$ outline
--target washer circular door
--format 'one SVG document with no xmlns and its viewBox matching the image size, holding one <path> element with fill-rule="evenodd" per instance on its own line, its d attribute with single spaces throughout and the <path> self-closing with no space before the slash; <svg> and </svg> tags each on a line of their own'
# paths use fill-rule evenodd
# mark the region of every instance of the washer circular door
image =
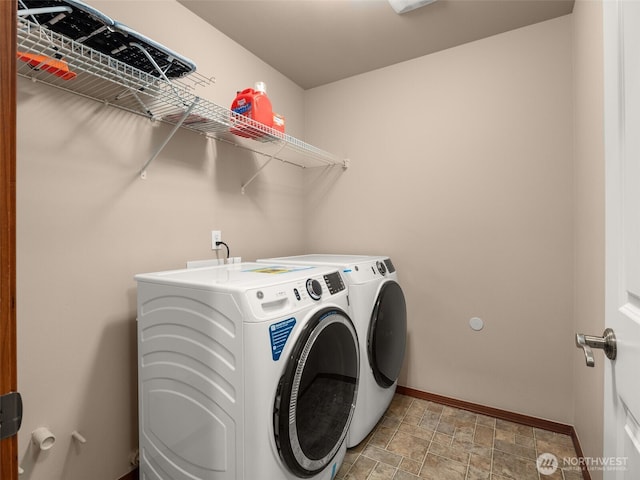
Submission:
<svg viewBox="0 0 640 480">
<path fill-rule="evenodd" d="M 276 443 L 282 460 L 293 473 L 301 477 L 311 477 L 328 466 L 344 441 L 351 419 L 356 400 L 359 376 L 359 355 L 357 335 L 351 320 L 344 311 L 334 308 L 328 308 L 320 311 L 307 323 L 293 349 L 280 382 L 274 405 L 274 430 Z"/>
<path fill-rule="evenodd" d="M 399 284 L 394 281 L 386 281 L 382 286 L 375 303 L 369 327 L 367 347 L 369 362 L 375 379 L 378 385 L 384 388 L 392 386 L 397 380 L 403 363 L 406 345 L 407 325 L 406 304 L 403 292 Z"/>
</svg>

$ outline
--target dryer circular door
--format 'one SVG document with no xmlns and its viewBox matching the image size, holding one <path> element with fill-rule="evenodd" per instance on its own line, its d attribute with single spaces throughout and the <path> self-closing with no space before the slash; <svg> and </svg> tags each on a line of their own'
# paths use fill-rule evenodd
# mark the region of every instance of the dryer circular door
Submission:
<svg viewBox="0 0 640 480">
<path fill-rule="evenodd" d="M 367 347 L 369 362 L 375 379 L 379 386 L 387 388 L 393 385 L 397 380 L 403 363 L 406 345 L 407 324 L 406 311 L 406 304 L 403 292 L 399 284 L 393 280 L 383 283 L 375 303 L 369 327 Z"/>
<path fill-rule="evenodd" d="M 281 458 L 291 472 L 303 478 L 312 476 L 327 467 L 342 445 L 348 430 L 356 400 L 359 376 L 359 355 L 357 335 L 351 320 L 344 311 L 334 308 L 326 308 L 316 313 L 305 326 L 289 357 L 284 374 L 280 380 L 274 406 L 274 430 L 276 442 Z"/>
</svg>

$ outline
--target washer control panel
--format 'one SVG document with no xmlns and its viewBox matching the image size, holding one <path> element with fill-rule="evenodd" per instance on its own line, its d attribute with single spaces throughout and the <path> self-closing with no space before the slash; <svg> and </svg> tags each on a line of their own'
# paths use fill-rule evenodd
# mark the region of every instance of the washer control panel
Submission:
<svg viewBox="0 0 640 480">
<path fill-rule="evenodd" d="M 384 262 L 385 264 L 389 273 L 394 273 L 395 271 L 395 267 L 392 262 L 390 258 L 388 258 L 384 260 Z"/>
<path fill-rule="evenodd" d="M 314 300 L 320 300 L 322 293 L 322 288 L 321 284 L 318 280 L 309 278 L 306 282 L 306 289 L 310 297 Z"/>
<path fill-rule="evenodd" d="M 327 274 L 304 277 L 294 281 L 248 290 L 246 297 L 258 319 L 291 309 L 295 309 L 318 302 L 325 296 L 335 295 L 346 290 L 345 284 L 339 270 Z"/>
<path fill-rule="evenodd" d="M 330 294 L 333 295 L 342 291 L 345 289 L 345 284 L 340 273 L 337 271 L 331 274 L 324 275 L 324 279 Z"/>
<path fill-rule="evenodd" d="M 395 274 L 396 270 L 393 264 L 389 258 L 382 258 L 379 260 L 373 259 L 350 266 L 343 269 L 343 273 L 348 279 L 350 284 L 360 284 L 380 279 L 384 277 L 389 277 Z"/>
<path fill-rule="evenodd" d="M 322 279 L 330 295 L 334 295 L 342 291 L 346 288 L 340 273 L 336 271 L 336 272 L 324 275 Z M 323 292 L 322 282 L 316 279 L 309 278 L 306 282 L 306 289 L 311 299 L 316 300 L 316 301 L 321 299 Z"/>
</svg>

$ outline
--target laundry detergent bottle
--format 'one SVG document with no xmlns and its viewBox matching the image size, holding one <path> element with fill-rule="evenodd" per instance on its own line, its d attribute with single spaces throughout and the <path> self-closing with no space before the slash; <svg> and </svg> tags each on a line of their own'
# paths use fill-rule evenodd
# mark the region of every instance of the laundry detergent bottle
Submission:
<svg viewBox="0 0 640 480">
<path fill-rule="evenodd" d="M 231 109 L 234 116 L 241 115 L 250 119 L 249 124 L 256 122 L 269 127 L 273 127 L 273 115 L 272 104 L 266 93 L 266 87 L 264 82 L 257 82 L 254 89 L 250 88 L 237 92 L 237 95 L 232 104 Z M 266 133 L 244 125 L 238 124 L 231 129 L 232 133 L 245 137 L 252 138 L 261 136 Z"/>
</svg>

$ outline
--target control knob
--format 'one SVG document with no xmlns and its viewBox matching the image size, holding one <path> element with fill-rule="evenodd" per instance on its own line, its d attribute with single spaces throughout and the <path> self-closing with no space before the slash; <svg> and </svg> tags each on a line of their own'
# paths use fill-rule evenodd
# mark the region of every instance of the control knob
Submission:
<svg viewBox="0 0 640 480">
<path fill-rule="evenodd" d="M 319 281 L 314 279 L 308 279 L 306 282 L 306 288 L 309 295 L 312 299 L 317 301 L 321 298 L 322 294 L 322 287 Z"/>
<path fill-rule="evenodd" d="M 386 276 L 387 270 L 385 265 L 382 261 L 378 261 L 377 264 L 377 268 L 380 274 L 384 276 L 385 274 Z"/>
</svg>

